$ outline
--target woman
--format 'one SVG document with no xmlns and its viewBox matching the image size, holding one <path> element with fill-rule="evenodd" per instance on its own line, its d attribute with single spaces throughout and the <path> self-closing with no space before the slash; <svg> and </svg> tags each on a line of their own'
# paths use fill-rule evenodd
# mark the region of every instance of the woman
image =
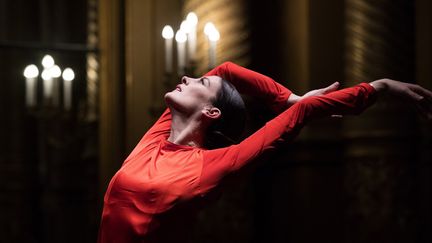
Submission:
<svg viewBox="0 0 432 243">
<path fill-rule="evenodd" d="M 144 136 L 111 180 L 104 199 L 104 206 L 98 242 L 186 242 L 195 213 L 208 195 L 212 188 L 216 187 L 224 176 L 239 169 L 267 150 L 275 147 L 279 143 L 293 139 L 305 123 L 312 119 L 328 115 L 358 114 L 372 104 L 381 92 L 388 92 L 406 97 L 431 116 L 431 106 L 432 92 L 419 86 L 386 79 L 376 80 L 369 84 L 363 83 L 353 87 L 336 91 L 338 82 L 326 88 L 312 91 L 301 97 L 296 95 L 270 78 L 239 66 L 230 62 L 226 62 L 212 70 L 203 77 L 197 79 L 183 77 L 176 89 L 166 94 L 165 99 L 168 108 Z M 276 112 L 281 113 L 256 132 L 238 144 L 231 143 L 240 136 L 244 120 L 244 105 L 238 91 L 262 99 Z"/>
</svg>

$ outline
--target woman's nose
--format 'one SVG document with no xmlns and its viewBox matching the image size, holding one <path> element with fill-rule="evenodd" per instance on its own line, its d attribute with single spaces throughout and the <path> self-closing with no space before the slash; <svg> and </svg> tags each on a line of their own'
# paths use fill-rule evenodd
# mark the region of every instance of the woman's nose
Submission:
<svg viewBox="0 0 432 243">
<path fill-rule="evenodd" d="M 188 81 L 186 76 L 183 76 L 181 80 L 182 83 L 186 85 L 188 84 Z"/>
</svg>

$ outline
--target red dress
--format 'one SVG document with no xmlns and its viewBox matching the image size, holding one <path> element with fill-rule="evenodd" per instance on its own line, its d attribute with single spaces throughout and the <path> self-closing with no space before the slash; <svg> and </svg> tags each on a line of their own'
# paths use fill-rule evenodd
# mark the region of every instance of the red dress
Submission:
<svg viewBox="0 0 432 243">
<path fill-rule="evenodd" d="M 331 114 L 358 114 L 374 102 L 375 92 L 374 88 L 368 84 L 364 83 L 325 95 L 307 98 L 287 109 L 287 100 L 292 92 L 270 78 L 229 62 L 225 62 L 205 75 L 217 75 L 231 82 L 242 93 L 261 98 L 275 111 L 281 113 L 256 132 L 238 144 L 223 148 L 211 150 L 176 144 L 167 141 L 170 132 L 171 116 L 168 108 L 143 137 L 111 180 L 104 198 L 104 204 L 98 242 L 186 242 L 195 211 L 205 199 L 208 192 L 217 185 L 224 176 L 239 169 L 265 151 L 274 147 L 280 142 L 286 141 L 294 138 L 304 124 L 309 120 Z"/>
</svg>

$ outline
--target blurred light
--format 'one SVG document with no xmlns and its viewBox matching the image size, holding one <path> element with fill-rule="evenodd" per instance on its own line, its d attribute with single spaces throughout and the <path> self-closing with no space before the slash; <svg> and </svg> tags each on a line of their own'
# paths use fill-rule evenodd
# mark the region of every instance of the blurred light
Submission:
<svg viewBox="0 0 432 243">
<path fill-rule="evenodd" d="M 186 42 L 187 38 L 186 33 L 180 29 L 181 30 L 178 30 L 175 36 L 176 41 L 180 43 L 182 43 Z"/>
<path fill-rule="evenodd" d="M 168 25 L 165 25 L 162 31 L 162 35 L 164 39 L 170 39 L 174 37 L 174 33 L 172 27 Z"/>
<path fill-rule="evenodd" d="M 42 79 L 44 80 L 48 80 L 52 78 L 51 74 L 49 70 L 50 69 L 44 69 L 41 74 Z"/>
<path fill-rule="evenodd" d="M 194 12 L 190 12 L 190 14 L 189 12 L 186 18 L 187 21 L 193 26 L 197 25 L 198 21 L 198 17 L 197 16 Z"/>
<path fill-rule="evenodd" d="M 99 65 L 95 57 L 93 56 L 88 56 L 87 63 L 88 61 L 88 66 L 93 69 L 98 69 Z"/>
<path fill-rule="evenodd" d="M 65 68 L 63 72 L 62 76 L 65 81 L 72 81 L 75 77 L 75 75 L 72 69 L 70 68 Z"/>
<path fill-rule="evenodd" d="M 42 64 L 44 68 L 49 68 L 53 66 L 54 65 L 54 61 L 53 57 L 49 55 L 45 55 L 42 60 Z"/>
<path fill-rule="evenodd" d="M 209 32 L 208 37 L 210 41 L 218 41 L 220 39 L 220 35 L 219 31 L 215 28 L 213 29 Z"/>
<path fill-rule="evenodd" d="M 216 28 L 212 22 L 207 22 L 205 25 L 204 30 L 204 32 L 208 37 L 212 31 L 216 29 Z"/>
<path fill-rule="evenodd" d="M 94 80 L 98 78 L 98 75 L 96 71 L 92 69 L 88 69 L 87 73 L 87 77 L 90 79 Z"/>
<path fill-rule="evenodd" d="M 25 68 L 24 73 L 25 78 L 34 78 L 38 76 L 39 72 L 39 71 L 36 65 L 32 64 L 30 65 L 29 65 Z"/>
<path fill-rule="evenodd" d="M 181 30 L 186 33 L 190 33 L 192 29 L 192 26 L 190 22 L 186 20 L 182 21 L 182 22 L 180 26 L 180 30 Z"/>
<path fill-rule="evenodd" d="M 61 76 L 61 70 L 58 65 L 55 65 L 48 69 L 49 73 L 50 71 L 50 76 L 54 78 L 57 78 Z"/>
</svg>

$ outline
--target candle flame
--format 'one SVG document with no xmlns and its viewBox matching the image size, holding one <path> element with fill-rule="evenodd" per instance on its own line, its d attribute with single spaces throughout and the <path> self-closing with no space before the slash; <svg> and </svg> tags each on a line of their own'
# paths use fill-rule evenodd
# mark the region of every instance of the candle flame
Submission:
<svg viewBox="0 0 432 243">
<path fill-rule="evenodd" d="M 39 71 L 36 65 L 32 64 L 30 65 L 29 65 L 25 68 L 24 73 L 25 78 L 35 78 L 39 75 Z"/>
<path fill-rule="evenodd" d="M 75 75 L 72 69 L 70 68 L 65 68 L 63 72 L 62 76 L 65 81 L 72 81 L 75 77 Z"/>
<path fill-rule="evenodd" d="M 53 57 L 49 55 L 45 55 L 42 60 L 42 64 L 44 68 L 49 68 L 53 66 L 55 62 L 54 61 Z"/>
<path fill-rule="evenodd" d="M 198 21 L 198 17 L 197 16 L 194 12 L 190 12 L 190 14 L 189 12 L 186 18 L 187 21 L 193 26 L 197 25 Z"/>
<path fill-rule="evenodd" d="M 162 31 L 162 35 L 164 39 L 170 39 L 174 37 L 174 33 L 172 27 L 169 25 L 165 25 Z"/>
<path fill-rule="evenodd" d="M 181 30 L 178 30 L 175 36 L 176 41 L 180 43 L 183 43 L 187 41 L 187 36 L 185 32 L 180 29 Z"/>
</svg>

